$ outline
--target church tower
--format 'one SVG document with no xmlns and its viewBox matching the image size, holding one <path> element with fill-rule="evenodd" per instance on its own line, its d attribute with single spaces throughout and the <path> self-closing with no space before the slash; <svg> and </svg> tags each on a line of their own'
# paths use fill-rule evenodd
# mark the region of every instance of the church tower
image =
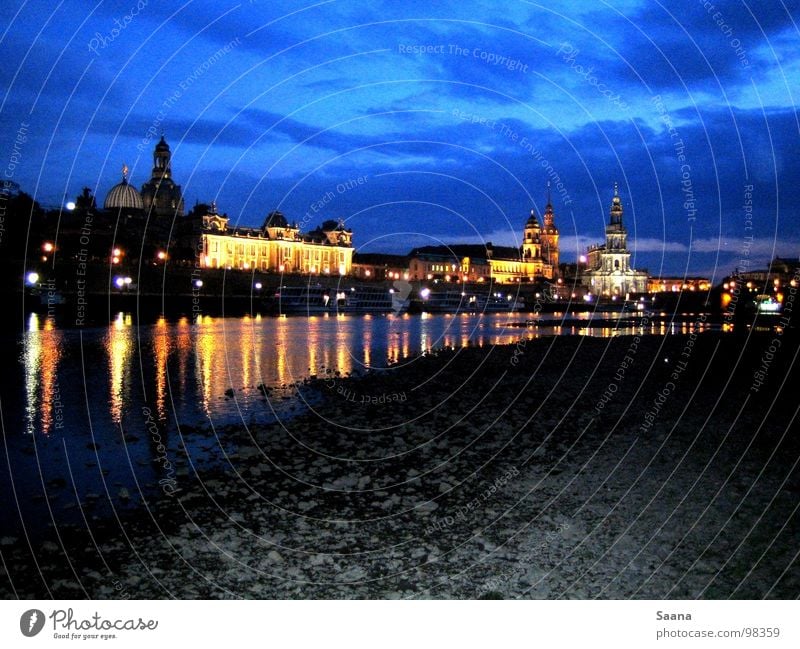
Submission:
<svg viewBox="0 0 800 649">
<path fill-rule="evenodd" d="M 559 257 L 559 232 L 554 221 L 554 212 L 551 200 L 550 189 L 550 185 L 548 181 L 548 189 L 547 204 L 545 208 L 543 229 L 540 236 L 542 244 L 542 253 L 543 261 L 551 265 L 554 275 L 558 273 Z"/>
<path fill-rule="evenodd" d="M 540 259 L 542 246 L 541 241 L 541 227 L 534 210 L 531 209 L 529 217 L 525 225 L 523 236 L 523 242 L 522 251 L 523 261 L 530 261 Z"/>
<path fill-rule="evenodd" d="M 616 182 L 610 212 L 610 221 L 606 228 L 605 262 L 607 266 L 606 270 L 627 272 L 630 268 L 630 253 L 627 248 L 627 231 L 623 223 L 623 209 Z"/>
<path fill-rule="evenodd" d="M 171 163 L 171 150 L 163 135 L 153 151 L 153 166 L 151 179 L 142 186 L 141 194 L 145 211 L 152 216 L 162 216 L 167 217 L 184 216 L 184 203 L 180 186 L 176 185 L 172 178 Z"/>
</svg>

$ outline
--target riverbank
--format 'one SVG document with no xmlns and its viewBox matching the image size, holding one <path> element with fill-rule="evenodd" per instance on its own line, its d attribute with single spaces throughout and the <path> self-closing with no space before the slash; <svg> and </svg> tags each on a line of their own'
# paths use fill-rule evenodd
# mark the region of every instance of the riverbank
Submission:
<svg viewBox="0 0 800 649">
<path fill-rule="evenodd" d="M 589 598 L 796 597 L 800 592 L 796 547 L 800 443 L 786 431 L 796 411 L 796 340 L 758 333 L 748 337 L 707 333 L 693 336 L 588 338 L 552 337 L 504 346 L 468 347 L 400 360 L 387 370 L 344 378 L 333 369 L 301 384 L 298 394 L 316 404 L 309 413 L 274 425 L 181 431 L 185 436 L 200 436 L 228 451 L 226 470 L 178 469 L 172 487 L 145 507 L 104 521 L 87 518 L 90 527 L 63 528 L 30 548 L 22 538 L 2 536 L 3 595 L 26 597 L 473 598 L 482 597 Z"/>
</svg>

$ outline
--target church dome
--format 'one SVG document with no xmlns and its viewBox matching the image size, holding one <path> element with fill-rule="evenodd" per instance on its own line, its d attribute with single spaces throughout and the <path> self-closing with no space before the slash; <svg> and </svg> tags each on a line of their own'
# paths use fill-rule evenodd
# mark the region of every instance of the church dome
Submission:
<svg viewBox="0 0 800 649">
<path fill-rule="evenodd" d="M 536 229 L 540 228 L 539 222 L 534 210 L 532 209 L 529 217 L 526 223 L 525 227 L 528 228 L 536 228 Z"/>
<path fill-rule="evenodd" d="M 111 189 L 106 196 L 104 203 L 104 208 L 108 210 L 128 209 L 143 210 L 144 207 L 142 198 L 138 191 L 128 183 L 125 173 L 121 182 L 113 187 Z"/>
</svg>

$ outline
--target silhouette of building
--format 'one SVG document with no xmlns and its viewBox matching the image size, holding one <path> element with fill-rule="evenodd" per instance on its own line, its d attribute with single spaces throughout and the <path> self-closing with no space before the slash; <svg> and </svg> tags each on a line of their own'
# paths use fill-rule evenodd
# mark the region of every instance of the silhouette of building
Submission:
<svg viewBox="0 0 800 649">
<path fill-rule="evenodd" d="M 175 183 L 172 177 L 171 160 L 171 149 L 162 134 L 160 141 L 156 144 L 153 155 L 154 163 L 150 180 L 142 185 L 141 194 L 144 209 L 150 216 L 165 217 L 184 216 L 184 202 L 180 186 Z"/>
</svg>

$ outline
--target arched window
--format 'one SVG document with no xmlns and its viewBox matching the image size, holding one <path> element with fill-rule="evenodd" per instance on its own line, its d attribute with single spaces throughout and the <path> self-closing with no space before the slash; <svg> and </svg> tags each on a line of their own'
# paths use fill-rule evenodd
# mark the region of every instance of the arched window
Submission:
<svg viewBox="0 0 800 649">
<path fill-rule="evenodd" d="M 614 266 L 615 270 L 618 270 L 620 267 L 620 263 L 618 259 L 614 261 Z"/>
</svg>

